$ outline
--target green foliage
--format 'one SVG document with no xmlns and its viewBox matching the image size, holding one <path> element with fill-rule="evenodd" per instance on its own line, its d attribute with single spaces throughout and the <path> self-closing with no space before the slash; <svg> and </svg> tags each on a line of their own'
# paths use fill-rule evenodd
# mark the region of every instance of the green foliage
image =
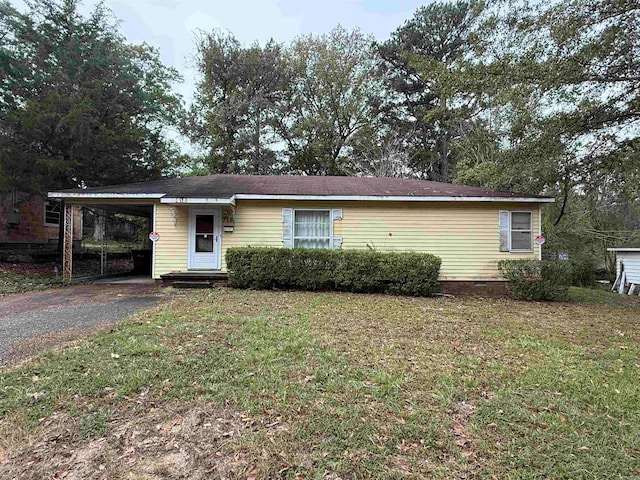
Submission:
<svg viewBox="0 0 640 480">
<path fill-rule="evenodd" d="M 14 294 L 32 291 L 45 290 L 54 287 L 63 286 L 62 278 L 53 276 L 53 265 L 47 275 L 15 271 L 10 268 L 4 268 L 6 265 L 0 266 L 0 297 L 9 294 Z"/>
<path fill-rule="evenodd" d="M 97 410 L 90 413 L 84 416 L 80 419 L 78 427 L 80 436 L 81 439 L 98 438 L 106 436 L 108 432 L 108 428 L 107 423 L 110 419 L 110 413 L 98 408 Z"/>
<path fill-rule="evenodd" d="M 596 272 L 597 268 L 595 260 L 591 257 L 584 257 L 586 258 L 573 259 L 569 261 L 569 265 L 571 280 L 571 285 L 577 287 L 595 287 L 597 284 L 597 279 Z"/>
<path fill-rule="evenodd" d="M 510 282 L 510 289 L 515 298 L 522 300 L 558 301 L 566 299 L 572 277 L 571 266 L 568 262 L 558 261 L 516 260 L 503 260 L 498 263 L 498 267 L 503 276 Z"/>
<path fill-rule="evenodd" d="M 0 84 L 0 167 L 12 185 L 27 192 L 45 192 L 52 189 L 119 183 L 156 178 L 170 170 L 177 155 L 177 147 L 166 139 L 165 130 L 176 124 L 181 111 L 181 99 L 171 91 L 172 84 L 180 79 L 178 72 L 161 64 L 157 50 L 147 45 L 129 45 L 118 31 L 115 17 L 100 3 L 87 18 L 78 13 L 78 0 L 51 0 L 30 3 L 28 13 L 21 13 L 5 2 L 0 2 L 0 64 L 3 80 Z"/>
<path fill-rule="evenodd" d="M 379 115 L 378 104 L 383 93 L 382 82 L 376 72 L 377 60 L 372 37 L 365 35 L 357 29 L 350 31 L 338 26 L 326 34 L 317 36 L 309 35 L 297 38 L 287 52 L 287 63 L 292 74 L 287 101 L 283 103 L 279 116 L 286 119 L 279 131 L 287 146 L 286 152 L 291 160 L 291 170 L 311 175 L 343 175 L 352 174 L 357 170 L 352 153 L 355 146 L 375 142 L 380 125 L 376 123 Z"/>
<path fill-rule="evenodd" d="M 378 131 L 372 125 L 377 117 L 375 96 L 380 94 L 381 82 L 376 74 L 376 57 L 372 47 L 373 39 L 356 30 L 350 31 L 337 27 L 327 34 L 301 36 L 286 47 L 270 40 L 263 46 L 255 43 L 245 48 L 233 35 L 214 31 L 204 35 L 198 41 L 197 62 L 201 77 L 196 98 L 183 131 L 208 152 L 203 164 L 210 172 L 268 174 L 291 171 L 313 175 L 345 175 L 355 172 L 351 154 L 356 144 L 370 144 Z"/>
<path fill-rule="evenodd" d="M 438 277 L 441 261 L 434 255 L 410 252 L 395 253 L 384 253 L 372 251 L 345 250 L 301 249 L 239 247 L 227 249 L 226 260 L 229 271 L 229 285 L 238 288 L 266 289 L 277 288 L 295 288 L 305 290 L 337 290 L 353 292 L 381 292 L 425 296 L 434 294 L 438 289 Z"/>
<path fill-rule="evenodd" d="M 499 141 L 501 155 L 491 155 L 466 165 L 470 168 L 460 172 L 460 181 L 474 177 L 479 183 L 532 192 L 551 191 L 570 201 L 573 192 L 586 192 L 599 198 L 597 207 L 637 203 L 640 166 L 637 129 L 640 79 L 636 73 L 640 67 L 639 37 L 628 33 L 637 31 L 640 26 L 640 9 L 636 1 L 570 0 L 565 2 L 521 2 L 518 6 L 506 1 L 494 2 L 476 39 L 477 60 L 472 67 L 475 91 L 485 107 L 483 116 Z M 560 209 L 553 221 L 558 221 L 568 211 L 560 201 Z"/>
<path fill-rule="evenodd" d="M 213 31 L 200 36 L 197 42 L 197 63 L 201 76 L 195 101 L 192 105 L 183 129 L 192 140 L 203 147 L 207 152 L 201 163 L 206 172 L 231 173 L 274 174 L 280 171 L 278 155 L 272 146 L 276 141 L 273 122 L 274 112 L 279 102 L 285 98 L 288 82 L 287 72 L 284 66 L 282 46 L 272 40 L 261 46 L 257 42 L 245 48 L 232 34 Z"/>
<path fill-rule="evenodd" d="M 418 8 L 413 17 L 393 32 L 390 39 L 378 46 L 385 84 L 389 94 L 385 98 L 382 108 L 385 115 L 385 124 L 401 134 L 406 140 L 405 148 L 409 150 L 410 167 L 414 174 L 423 178 L 440 181 L 450 181 L 458 152 L 452 149 L 452 145 L 465 133 L 466 125 L 478 112 L 478 103 L 470 91 L 466 73 L 469 69 L 467 63 L 474 46 L 474 37 L 482 7 L 482 1 L 434 2 Z"/>
</svg>

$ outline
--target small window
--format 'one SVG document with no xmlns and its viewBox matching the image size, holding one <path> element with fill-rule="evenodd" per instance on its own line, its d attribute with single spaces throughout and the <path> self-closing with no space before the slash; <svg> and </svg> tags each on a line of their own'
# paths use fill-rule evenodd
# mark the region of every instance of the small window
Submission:
<svg viewBox="0 0 640 480">
<path fill-rule="evenodd" d="M 61 202 L 53 200 L 45 200 L 44 205 L 44 224 L 47 226 L 59 226 L 61 217 Z"/>
<path fill-rule="evenodd" d="M 532 251 L 532 212 L 519 212 L 513 211 L 511 214 L 511 229 L 510 234 L 511 242 L 510 251 Z"/>
<path fill-rule="evenodd" d="M 295 210 L 294 215 L 294 248 L 305 248 L 326 249 L 331 248 L 332 230 L 331 214 L 330 210 Z"/>
<path fill-rule="evenodd" d="M 214 215 L 196 215 L 195 238 L 195 252 L 214 252 Z"/>
</svg>

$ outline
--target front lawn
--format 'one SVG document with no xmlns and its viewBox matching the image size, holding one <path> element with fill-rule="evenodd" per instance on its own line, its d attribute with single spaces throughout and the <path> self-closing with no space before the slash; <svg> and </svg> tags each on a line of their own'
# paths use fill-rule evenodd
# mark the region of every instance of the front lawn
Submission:
<svg viewBox="0 0 640 480">
<path fill-rule="evenodd" d="M 435 299 L 330 293 L 251 292 L 222 289 L 180 295 L 169 305 L 141 314 L 80 344 L 3 372 L 0 378 L 0 478 L 325 478 L 631 478 L 640 475 L 640 327 L 637 307 L 601 305 L 544 304 L 482 299 Z"/>
</svg>

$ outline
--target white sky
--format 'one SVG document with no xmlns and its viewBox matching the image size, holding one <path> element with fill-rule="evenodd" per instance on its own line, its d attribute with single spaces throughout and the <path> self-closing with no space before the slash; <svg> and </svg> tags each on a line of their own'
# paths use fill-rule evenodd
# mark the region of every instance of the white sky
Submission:
<svg viewBox="0 0 640 480">
<path fill-rule="evenodd" d="M 242 43 L 249 44 L 256 40 L 262 43 L 272 38 L 279 42 L 286 42 L 301 34 L 327 32 L 338 24 L 348 29 L 359 27 L 364 33 L 373 35 L 379 40 L 385 40 L 392 31 L 413 15 L 414 11 L 429 0 L 210 0 L 104 0 L 107 5 L 121 21 L 121 31 L 131 43 L 147 42 L 159 49 L 163 63 L 173 66 L 181 72 L 185 82 L 174 87 L 189 102 L 193 94 L 196 75 L 190 57 L 194 50 L 194 33 L 199 30 L 208 31 L 216 28 L 231 31 Z M 97 0 L 84 0 L 82 10 L 89 12 Z M 23 11 L 24 5 L 22 0 L 11 0 L 14 6 Z"/>
</svg>

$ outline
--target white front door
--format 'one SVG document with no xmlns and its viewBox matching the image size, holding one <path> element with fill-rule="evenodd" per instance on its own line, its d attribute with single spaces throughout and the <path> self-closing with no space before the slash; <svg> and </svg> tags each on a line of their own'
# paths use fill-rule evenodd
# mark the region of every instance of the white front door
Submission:
<svg viewBox="0 0 640 480">
<path fill-rule="evenodd" d="M 188 263 L 189 269 L 210 270 L 220 269 L 221 245 L 221 217 L 219 208 L 191 207 L 189 221 L 189 247 Z"/>
</svg>

